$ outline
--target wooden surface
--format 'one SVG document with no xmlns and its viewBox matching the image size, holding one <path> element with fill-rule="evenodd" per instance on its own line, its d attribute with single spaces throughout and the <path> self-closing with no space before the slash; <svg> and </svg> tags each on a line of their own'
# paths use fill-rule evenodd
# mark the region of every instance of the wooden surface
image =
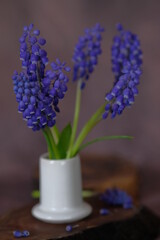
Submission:
<svg viewBox="0 0 160 240">
<path fill-rule="evenodd" d="M 86 239 L 95 240 L 107 240 L 105 239 L 114 240 L 128 240 L 132 239 L 139 240 L 150 240 L 154 239 L 158 234 L 160 224 L 160 220 L 151 213 L 151 212 L 144 208 L 140 208 L 135 207 L 130 210 L 125 210 L 121 208 L 108 207 L 100 200 L 98 195 L 87 200 L 93 207 L 93 211 L 92 215 L 85 219 L 79 222 L 75 222 L 72 226 L 76 226 L 71 233 L 67 233 L 65 229 L 67 224 L 52 224 L 44 223 L 36 219 L 31 216 L 31 209 L 32 205 L 23 208 L 12 212 L 4 216 L 0 220 L 0 239 L 5 240 L 9 240 L 13 239 L 13 231 L 17 229 L 21 231 L 26 230 L 30 231 L 30 237 L 26 238 L 29 240 L 34 240 L 69 239 L 76 240 L 81 239 L 88 240 Z M 110 210 L 110 214 L 107 216 L 101 216 L 99 213 L 100 208 L 106 207 Z"/>
<path fill-rule="evenodd" d="M 152 240 L 158 235 L 160 223 L 159 218 L 153 215 L 150 211 L 143 207 L 135 207 L 130 210 L 125 210 L 122 208 L 115 208 L 105 205 L 99 198 L 99 194 L 86 200 L 93 206 L 93 212 L 91 216 L 79 222 L 75 222 L 73 225 L 77 225 L 70 234 L 65 230 L 66 224 L 50 224 L 44 223 L 32 217 L 31 212 L 32 204 L 28 206 L 11 212 L 0 218 L 0 240 L 9 240 L 14 239 L 12 231 L 16 230 L 28 230 L 31 235 L 26 239 L 35 240 L 68 239 L 79 240 L 77 239 L 86 240 L 107 240 L 105 239 L 114 240 Z M 137 204 L 138 186 L 138 170 L 130 163 L 122 159 L 114 157 L 107 157 L 92 156 L 88 157 L 82 156 L 82 167 L 84 188 L 93 190 L 97 192 L 102 192 L 109 187 L 118 187 L 125 190 L 134 197 L 134 203 Z M 107 216 L 101 216 L 99 213 L 99 209 L 106 207 L 110 210 L 110 214 Z M 38 185 L 38 177 L 36 174 L 34 185 Z"/>
<path fill-rule="evenodd" d="M 83 154 L 81 158 L 82 162 L 83 182 L 84 189 L 92 189 L 101 192 L 105 191 L 107 188 L 111 188 L 116 187 L 124 190 L 128 192 L 133 198 L 137 200 L 138 199 L 139 191 L 139 184 L 138 169 L 130 162 L 123 158 L 121 158 L 117 156 L 108 156 L 106 157 L 97 155 L 83 156 Z"/>
</svg>

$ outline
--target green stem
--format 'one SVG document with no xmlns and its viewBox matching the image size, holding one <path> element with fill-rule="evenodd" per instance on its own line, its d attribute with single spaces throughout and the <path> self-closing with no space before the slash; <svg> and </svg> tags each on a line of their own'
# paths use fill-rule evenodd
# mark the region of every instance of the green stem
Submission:
<svg viewBox="0 0 160 240">
<path fill-rule="evenodd" d="M 51 132 L 56 144 L 58 143 L 60 135 L 59 131 L 56 125 L 54 125 L 51 129 L 50 127 Z"/>
<path fill-rule="evenodd" d="M 72 149 L 72 148 L 75 140 L 77 129 L 79 117 L 80 110 L 81 96 L 81 91 L 80 87 L 82 82 L 81 78 L 78 82 L 77 86 L 76 99 L 75 107 L 74 116 L 73 125 L 71 137 L 69 147 L 67 154 L 67 158 L 70 158 L 71 156 L 70 157 Z"/>
<path fill-rule="evenodd" d="M 75 156 L 79 150 L 80 147 L 86 137 L 93 128 L 101 121 L 102 117 L 102 115 L 105 110 L 106 103 L 104 104 L 96 111 L 85 125 L 81 131 L 76 141 L 74 147 L 73 145 L 73 149 L 71 153 L 71 157 Z"/>
<path fill-rule="evenodd" d="M 49 140 L 47 143 L 49 142 L 51 144 L 48 145 L 52 150 L 53 154 L 55 158 L 56 159 L 60 159 L 60 155 L 58 149 L 56 145 L 50 129 L 49 127 L 45 127 L 45 129 L 43 131 L 46 133 L 47 137 Z M 50 146 L 51 145 L 51 148 Z"/>
<path fill-rule="evenodd" d="M 54 159 L 54 154 L 50 140 L 50 139 L 46 131 L 44 130 L 43 129 L 43 133 L 47 143 L 48 149 L 49 159 Z"/>
</svg>

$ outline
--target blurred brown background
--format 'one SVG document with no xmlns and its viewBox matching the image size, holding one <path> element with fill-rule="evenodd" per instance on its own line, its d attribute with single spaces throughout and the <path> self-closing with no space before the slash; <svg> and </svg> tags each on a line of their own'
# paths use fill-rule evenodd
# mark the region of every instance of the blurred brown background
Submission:
<svg viewBox="0 0 160 240">
<path fill-rule="evenodd" d="M 85 153 L 113 154 L 119 154 L 127 158 L 137 164 L 141 168 L 142 182 L 141 197 L 143 202 L 160 214 L 160 192 L 159 187 L 160 163 L 159 159 L 160 151 L 160 107 L 159 109 L 160 98 L 160 1 L 152 0 L 131 1 L 125 0 L 32 0 L 0 0 L 0 73 L 1 77 L 0 100 L 0 214 L 15 207 L 21 206 L 30 201 L 31 184 L 34 167 L 38 164 L 38 159 L 40 154 L 46 151 L 46 147 L 44 139 L 41 133 L 34 133 L 26 127 L 26 122 L 23 121 L 21 115 L 17 113 L 17 105 L 13 91 L 11 76 L 15 69 L 20 71 L 19 48 L 19 44 L 18 40 L 22 33 L 23 26 L 32 23 L 41 31 L 41 35 L 47 39 L 47 43 L 46 48 L 48 52 L 50 60 L 54 60 L 58 57 L 72 66 L 71 58 L 73 53 L 74 46 L 79 36 L 83 34 L 84 28 L 93 26 L 98 22 L 107 29 L 103 35 L 103 53 L 99 59 L 99 64 L 88 83 L 83 95 L 80 123 L 80 128 L 89 117 L 104 101 L 105 91 L 109 90 L 113 82 L 113 75 L 111 71 L 110 54 L 110 48 L 115 31 L 115 24 L 119 22 L 123 24 L 125 28 L 131 30 L 139 35 L 144 55 L 143 74 L 139 88 L 140 93 L 133 107 L 125 111 L 123 115 L 113 120 L 109 120 L 103 122 L 90 134 L 89 138 L 105 135 L 129 134 L 136 138 L 132 141 L 120 140 L 101 143 L 88 148 Z M 61 104 L 61 112 L 57 120 L 60 130 L 68 121 L 72 120 L 76 86 L 70 81 L 69 86 L 69 90 L 64 100 Z"/>
</svg>

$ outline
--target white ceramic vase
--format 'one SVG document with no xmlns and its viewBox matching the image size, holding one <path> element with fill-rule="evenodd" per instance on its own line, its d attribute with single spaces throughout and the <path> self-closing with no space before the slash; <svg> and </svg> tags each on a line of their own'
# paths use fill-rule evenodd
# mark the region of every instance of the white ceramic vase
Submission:
<svg viewBox="0 0 160 240">
<path fill-rule="evenodd" d="M 84 218 L 88 216 L 92 211 L 91 206 L 87 203 L 83 201 L 82 196 L 82 191 L 81 168 L 80 160 L 79 156 L 70 159 L 58 160 L 49 160 L 46 153 L 40 157 L 40 203 L 36 205 L 32 208 L 32 215 L 38 219 L 46 222 L 55 223 L 67 223 L 79 220 Z"/>
</svg>

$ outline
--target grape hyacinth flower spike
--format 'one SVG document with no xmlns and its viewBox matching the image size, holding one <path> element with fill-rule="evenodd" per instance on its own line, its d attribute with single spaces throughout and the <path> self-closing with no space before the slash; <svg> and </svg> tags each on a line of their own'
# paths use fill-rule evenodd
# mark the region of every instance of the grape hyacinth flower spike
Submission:
<svg viewBox="0 0 160 240">
<path fill-rule="evenodd" d="M 56 145 L 57 136 L 56 141 L 53 136 L 56 128 L 55 124 L 56 122 L 56 112 L 59 112 L 60 110 L 58 105 L 60 100 L 63 99 L 67 89 L 68 76 L 65 74 L 70 71 L 70 68 L 65 65 L 65 62 L 62 62 L 58 59 L 54 62 L 51 63 L 51 68 L 47 70 L 46 67 L 49 62 L 47 55 L 47 53 L 43 47 L 46 43 L 46 40 L 40 36 L 40 31 L 36 29 L 33 29 L 33 24 L 28 25 L 30 26 L 25 26 L 22 36 L 19 40 L 20 44 L 20 59 L 22 62 L 22 70 L 19 74 L 16 70 L 12 76 L 14 87 L 14 91 L 16 95 L 16 99 L 18 103 L 18 111 L 23 114 L 23 119 L 27 121 L 27 126 L 33 130 L 33 131 L 37 131 L 42 129 L 46 139 L 49 151 L 49 158 L 61 158 Z M 58 136 L 58 130 L 57 133 Z"/>
<path fill-rule="evenodd" d="M 79 40 L 75 47 L 73 58 L 74 65 L 73 72 L 73 81 L 76 81 L 80 79 L 84 79 L 83 80 L 80 86 L 81 89 L 84 89 L 86 82 L 89 78 L 90 74 L 94 71 L 94 69 L 98 62 L 98 56 L 102 53 L 101 46 L 102 35 L 101 34 L 104 30 L 104 28 L 100 26 L 101 25 L 97 23 L 94 27 L 85 29 L 85 34 L 79 38 Z"/>
<path fill-rule="evenodd" d="M 24 31 L 22 37 L 19 39 L 20 43 L 20 58 L 22 61 L 22 65 L 23 71 L 19 74 L 15 71 L 12 78 L 14 86 L 14 90 L 18 104 L 18 111 L 23 113 L 23 119 L 27 121 L 28 127 L 35 131 L 42 129 L 46 126 L 51 127 L 55 125 L 56 112 L 60 111 L 58 106 L 59 100 L 63 99 L 64 96 L 67 90 L 67 86 L 68 78 L 65 73 L 70 71 L 70 68 L 65 66 L 65 62 L 61 63 L 59 59 L 51 63 L 52 70 L 46 70 L 46 66 L 48 62 L 47 52 L 43 48 L 46 42 L 45 39 L 40 37 L 40 30 L 33 30 L 33 23 L 28 27 L 24 27 Z"/>
<path fill-rule="evenodd" d="M 126 107 L 130 107 L 135 101 L 135 97 L 138 93 L 137 85 L 139 84 L 139 80 L 142 73 L 141 69 L 142 61 L 142 53 L 140 45 L 140 41 L 136 35 L 129 31 L 125 31 L 122 26 L 123 25 L 118 24 L 117 29 L 119 33 L 113 40 L 113 45 L 111 50 L 112 52 L 112 68 L 115 78 L 114 84 L 112 90 L 106 94 L 106 98 L 107 103 L 105 107 L 105 111 L 103 115 L 104 120 L 111 112 L 111 118 L 114 118 L 118 114 L 120 115 Z"/>
</svg>

